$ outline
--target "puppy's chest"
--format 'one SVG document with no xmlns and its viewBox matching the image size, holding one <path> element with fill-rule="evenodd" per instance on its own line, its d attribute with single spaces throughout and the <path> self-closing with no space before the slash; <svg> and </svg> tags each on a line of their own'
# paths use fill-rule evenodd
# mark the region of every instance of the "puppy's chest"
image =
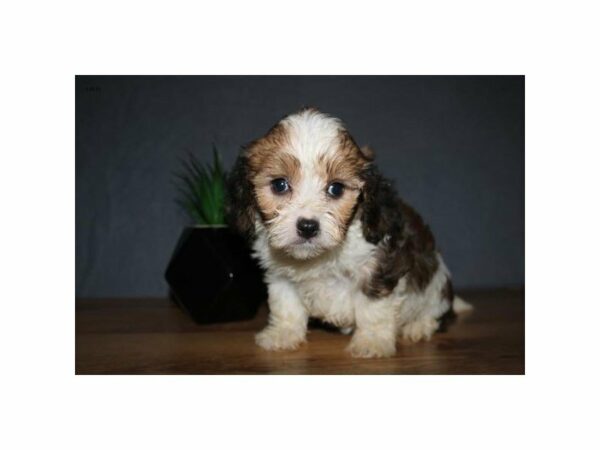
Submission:
<svg viewBox="0 0 600 450">
<path fill-rule="evenodd" d="M 297 272 L 294 280 L 294 284 L 305 306 L 311 316 L 320 318 L 339 326 L 351 326 L 354 322 L 354 307 L 357 296 L 361 294 L 362 286 L 371 275 L 371 270 L 374 260 L 374 251 L 375 247 L 365 242 L 362 235 L 355 239 L 350 239 L 344 249 L 336 259 L 306 272 Z"/>
<path fill-rule="evenodd" d="M 357 291 L 360 287 L 356 280 L 349 276 L 349 273 L 325 273 L 320 278 L 301 281 L 296 283 L 296 287 L 302 301 L 308 311 L 310 316 L 320 318 L 339 326 L 350 326 L 354 321 L 354 303 Z"/>
<path fill-rule="evenodd" d="M 366 241 L 362 233 L 360 223 L 356 220 L 349 228 L 344 244 L 339 248 L 314 260 L 308 261 L 292 261 L 280 258 L 268 246 L 266 236 L 262 235 L 255 245 L 255 254 L 259 259 L 263 267 L 267 269 L 268 279 L 284 279 L 292 284 L 311 316 L 320 318 L 339 326 L 351 326 L 354 322 L 354 307 L 357 296 L 361 295 L 362 286 L 372 275 L 372 271 L 376 264 L 376 246 Z"/>
</svg>

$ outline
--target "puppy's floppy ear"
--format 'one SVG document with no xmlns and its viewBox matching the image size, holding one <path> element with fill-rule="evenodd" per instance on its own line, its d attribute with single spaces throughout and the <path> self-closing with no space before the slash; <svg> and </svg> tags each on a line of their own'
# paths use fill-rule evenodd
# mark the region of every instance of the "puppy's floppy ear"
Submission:
<svg viewBox="0 0 600 450">
<path fill-rule="evenodd" d="M 383 177 L 375 166 L 370 165 L 361 174 L 364 183 L 362 192 L 361 217 L 363 235 L 367 241 L 378 246 L 377 265 L 371 277 L 362 287 L 363 292 L 370 298 L 380 298 L 389 295 L 393 290 L 401 277 L 405 275 L 410 269 L 411 263 L 401 249 L 402 241 L 401 237 L 402 233 L 403 219 L 400 213 L 399 202 L 391 183 Z"/>
<path fill-rule="evenodd" d="M 255 235 L 256 199 L 254 194 L 254 190 L 249 178 L 247 157 L 243 151 L 238 157 L 231 172 L 228 177 L 227 186 L 226 219 L 228 226 L 237 231 L 249 239 L 253 239 Z"/>
<path fill-rule="evenodd" d="M 371 164 L 362 171 L 361 176 L 363 182 L 361 207 L 362 213 L 361 217 L 363 233 L 367 241 L 376 245 L 386 235 L 398 236 L 401 233 L 402 223 L 397 196 L 391 182 L 383 177 L 375 165 Z"/>
<path fill-rule="evenodd" d="M 384 178 L 374 166 L 370 166 L 361 173 L 364 182 L 361 205 L 362 213 L 361 217 L 363 232 L 366 240 L 378 246 L 378 258 L 376 268 L 372 276 L 363 287 L 363 291 L 369 298 L 380 298 L 391 294 L 401 277 L 407 276 L 407 286 L 416 291 L 424 291 L 438 267 L 438 262 L 433 234 L 417 212 L 398 197 L 390 181 Z"/>
</svg>

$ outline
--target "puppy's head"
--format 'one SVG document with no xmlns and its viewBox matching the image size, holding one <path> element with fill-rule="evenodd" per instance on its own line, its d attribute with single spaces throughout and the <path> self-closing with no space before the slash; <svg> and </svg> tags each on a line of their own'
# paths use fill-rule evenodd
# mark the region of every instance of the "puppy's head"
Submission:
<svg viewBox="0 0 600 450">
<path fill-rule="evenodd" d="M 357 207 L 363 186 L 361 175 L 372 159 L 370 152 L 359 148 L 339 120 L 328 116 L 314 109 L 305 109 L 280 121 L 263 137 L 253 142 L 244 149 L 238 159 L 230 180 L 230 204 L 234 225 L 246 234 L 254 235 L 255 220 L 260 220 L 267 234 L 270 246 L 298 259 L 308 259 L 319 255 L 339 245 L 344 239 Z"/>
</svg>

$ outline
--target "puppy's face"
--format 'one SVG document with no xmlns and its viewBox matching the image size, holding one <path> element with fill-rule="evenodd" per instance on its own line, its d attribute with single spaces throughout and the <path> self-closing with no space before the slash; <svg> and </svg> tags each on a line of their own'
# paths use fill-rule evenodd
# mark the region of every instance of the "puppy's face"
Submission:
<svg viewBox="0 0 600 450">
<path fill-rule="evenodd" d="M 338 120 L 313 110 L 307 110 L 287 117 L 270 130 L 267 135 L 251 144 L 246 150 L 247 175 L 250 187 L 253 191 L 257 209 L 266 230 L 270 245 L 297 259 L 308 259 L 319 255 L 339 245 L 344 239 L 355 212 L 363 185 L 360 174 L 369 162 L 370 157 L 360 150 Z"/>
</svg>

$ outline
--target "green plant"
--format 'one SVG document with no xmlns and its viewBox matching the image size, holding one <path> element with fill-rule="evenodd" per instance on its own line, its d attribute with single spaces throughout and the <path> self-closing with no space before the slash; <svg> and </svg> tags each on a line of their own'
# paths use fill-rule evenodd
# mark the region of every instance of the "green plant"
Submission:
<svg viewBox="0 0 600 450">
<path fill-rule="evenodd" d="M 194 155 L 190 153 L 187 158 L 181 161 L 182 167 L 181 172 L 175 174 L 177 178 L 176 186 L 180 195 L 176 201 L 196 224 L 217 225 L 224 225 L 224 207 L 226 174 L 222 167 L 218 151 L 213 144 L 213 160 L 212 165 L 200 163 Z"/>
</svg>

